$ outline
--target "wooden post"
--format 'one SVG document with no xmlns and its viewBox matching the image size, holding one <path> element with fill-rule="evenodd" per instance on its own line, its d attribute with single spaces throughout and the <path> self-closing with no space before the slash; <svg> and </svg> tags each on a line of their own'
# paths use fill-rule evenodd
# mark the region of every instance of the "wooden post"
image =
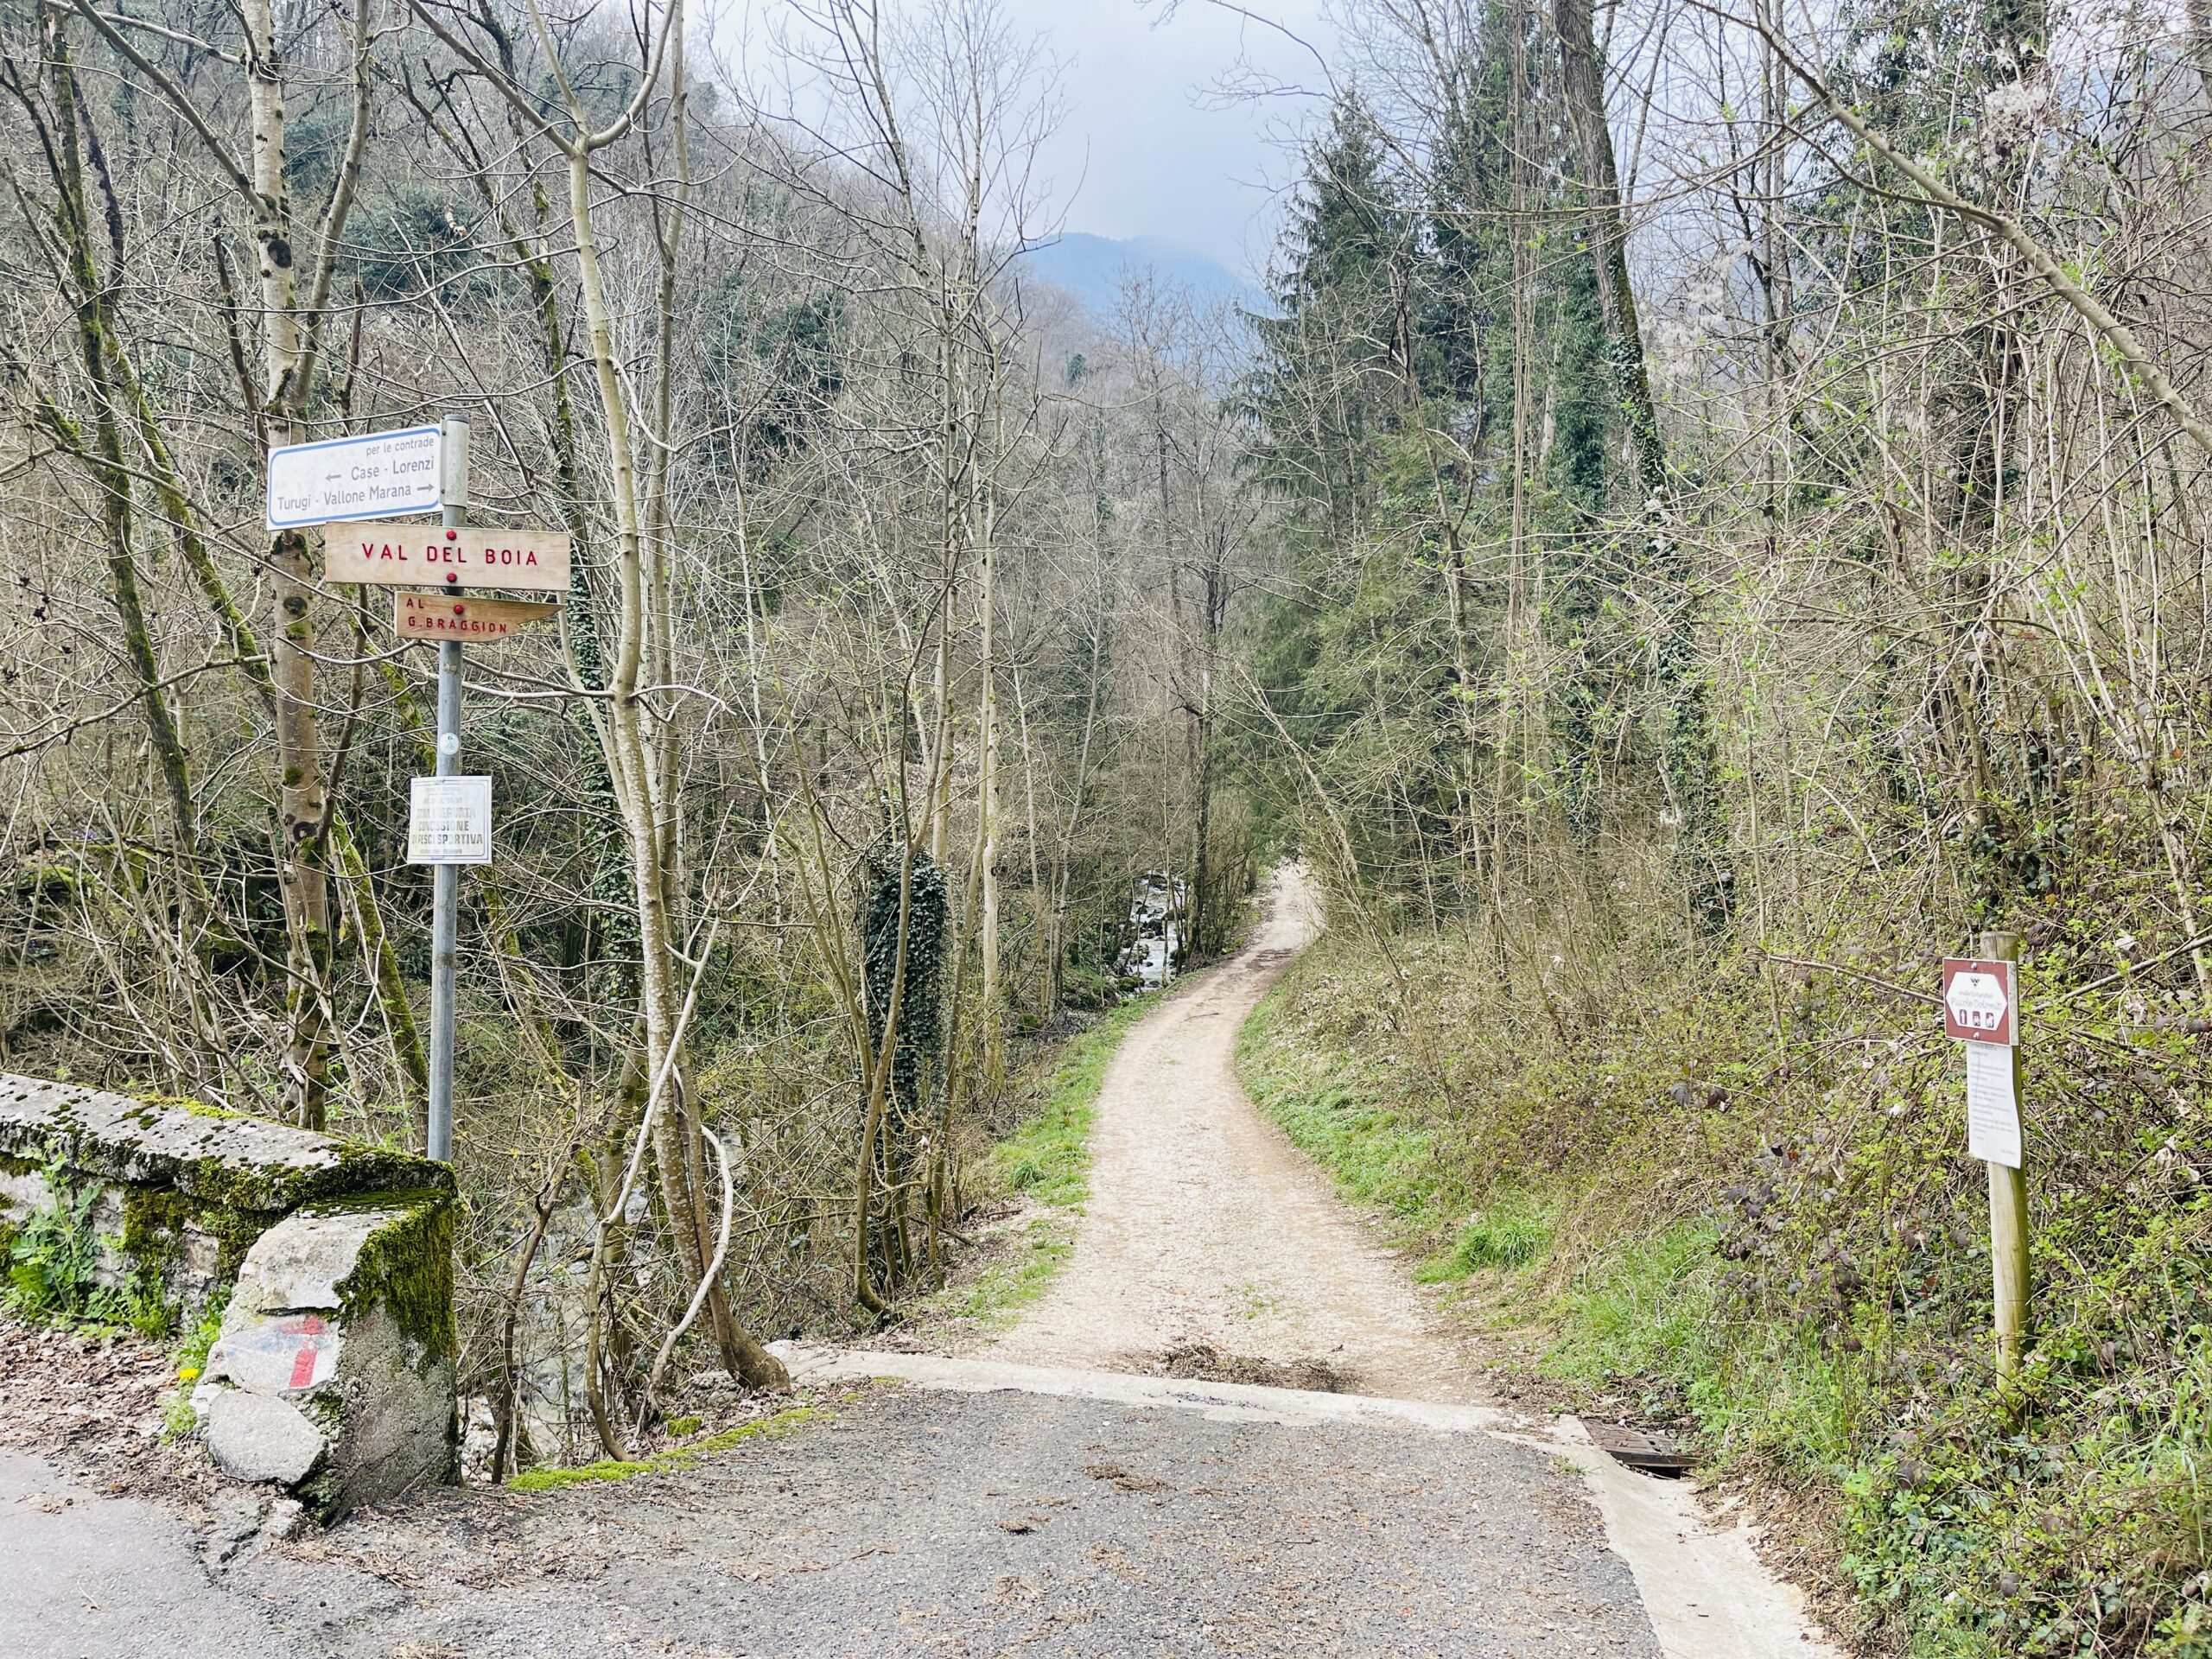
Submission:
<svg viewBox="0 0 2212 1659">
<path fill-rule="evenodd" d="M 1994 1327 L 1999 1373 L 2006 1378 L 2018 1375 L 2022 1359 L 2031 1287 L 2025 1171 L 1988 1162 Z M 2024 1144 L 2024 1080 L 2022 988 L 2016 969 L 2012 1015 L 2016 1039 L 2012 1071 L 2015 1112 L 2019 1116 Z M 1992 931 L 1981 935 L 1978 953 L 1985 959 L 2018 962 L 2019 938 L 2008 931 Z"/>
</svg>

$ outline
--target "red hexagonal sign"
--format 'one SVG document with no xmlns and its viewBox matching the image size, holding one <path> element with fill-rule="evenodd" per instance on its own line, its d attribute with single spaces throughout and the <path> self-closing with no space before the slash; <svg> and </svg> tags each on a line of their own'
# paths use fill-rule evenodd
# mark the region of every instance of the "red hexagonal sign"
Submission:
<svg viewBox="0 0 2212 1659">
<path fill-rule="evenodd" d="M 1947 957 L 1942 963 L 1942 1000 L 1947 1035 L 1963 1041 L 2014 1046 L 2018 1043 L 2016 963 L 2005 961 Z"/>
</svg>

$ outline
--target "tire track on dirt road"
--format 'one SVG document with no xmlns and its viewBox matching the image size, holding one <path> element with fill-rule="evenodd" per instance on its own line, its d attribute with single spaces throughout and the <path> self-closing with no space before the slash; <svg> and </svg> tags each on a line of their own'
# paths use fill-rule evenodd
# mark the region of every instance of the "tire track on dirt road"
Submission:
<svg viewBox="0 0 2212 1659">
<path fill-rule="evenodd" d="M 1235 1045 L 1244 1019 L 1319 931 L 1318 902 L 1302 868 L 1290 867 L 1269 887 L 1254 935 L 1236 956 L 1182 982 L 1125 1039 L 1108 1068 L 1094 1110 L 1090 1190 L 1069 1262 L 1052 1288 L 988 1352 L 996 1358 L 1026 1363 L 1122 1370 L 1168 1349 L 1202 1341 L 1230 1354 L 1284 1364 L 1318 1358 L 1348 1374 L 1347 1388 L 1363 1394 L 1465 1404 L 1489 1399 L 1480 1372 L 1442 1329 L 1373 1226 L 1348 1210 L 1324 1174 L 1257 1111 L 1236 1075 Z"/>
</svg>

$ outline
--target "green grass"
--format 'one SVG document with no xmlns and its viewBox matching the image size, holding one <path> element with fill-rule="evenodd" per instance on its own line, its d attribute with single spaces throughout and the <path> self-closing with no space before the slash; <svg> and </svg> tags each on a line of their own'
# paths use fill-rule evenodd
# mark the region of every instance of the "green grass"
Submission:
<svg viewBox="0 0 2212 1659">
<path fill-rule="evenodd" d="M 1280 990 L 1263 1000 L 1239 1033 L 1236 1053 L 1240 1077 L 1255 1101 L 1297 1146 L 1331 1173 L 1344 1194 L 1356 1203 L 1382 1210 L 1398 1222 L 1401 1242 L 1429 1249 L 1450 1235 L 1471 1206 L 1468 1188 L 1439 1160 L 1433 1134 L 1373 1098 L 1370 1084 L 1354 1065 L 1332 1061 L 1297 1047 L 1283 1031 Z"/>
<path fill-rule="evenodd" d="M 1453 1283 L 1482 1271 L 1516 1272 L 1541 1264 L 1551 1247 L 1551 1208 L 1535 1194 L 1516 1188 L 1476 1198 L 1464 1176 L 1440 1154 L 1435 1132 L 1382 1103 L 1374 1080 L 1353 1062 L 1303 1049 L 1287 1028 L 1282 991 L 1263 999 L 1239 1033 L 1236 1053 L 1240 1078 L 1258 1106 L 1300 1149 L 1330 1173 L 1345 1198 L 1391 1217 L 1401 1244 L 1423 1255 L 1414 1276 L 1422 1283 Z"/>
<path fill-rule="evenodd" d="M 1012 1261 L 990 1264 L 971 1282 L 957 1289 L 945 1310 L 989 1332 L 1006 1329 L 1014 1323 L 1021 1310 L 1044 1294 L 1072 1250 L 1072 1225 L 1060 1216 L 1035 1217 L 1027 1226 L 1023 1249 Z"/>
<path fill-rule="evenodd" d="M 1535 1365 L 1579 1405 L 1633 1411 L 1688 1430 L 1706 1465 L 1777 1503 L 1809 1541 L 1853 1641 L 1905 1659 L 2212 1659 L 2212 1192 L 2202 1117 L 2203 1056 L 2130 1033 L 2047 1042 L 2040 1104 L 2048 1145 L 2067 1148 L 2064 1169 L 2038 1171 L 2034 1345 L 2018 1378 L 1999 1381 L 1987 1364 L 1989 1286 L 1981 1174 L 1963 1159 L 1949 1058 L 1881 1038 L 1920 1028 L 1871 998 L 1802 986 L 1779 1032 L 1758 977 L 1698 966 L 1556 1033 L 1444 949 L 1415 963 L 1410 1010 L 1369 952 L 1327 939 L 1289 973 L 1239 1034 L 1239 1068 L 1257 1103 L 1355 1198 L 1390 1217 L 1430 1282 L 1466 1281 L 1470 1313 L 1544 1332 Z M 1423 1020 L 1450 1088 L 1410 1056 Z M 2189 1170 L 2158 1180 L 2157 1158 L 2187 1154 Z"/>
<path fill-rule="evenodd" d="M 993 1173 L 1007 1192 L 1026 1194 L 1046 1208 L 1028 1223 L 1022 1247 L 1011 1260 L 990 1263 L 973 1282 L 957 1287 L 940 1306 L 943 1311 L 989 1330 L 1005 1329 L 1051 1285 L 1072 1250 L 1076 1217 L 1090 1195 L 1090 1129 L 1107 1067 L 1124 1037 L 1154 1005 L 1155 998 L 1146 995 L 1122 1004 L 1068 1042 L 1045 1082 L 1039 1108 L 993 1150 Z"/>
<path fill-rule="evenodd" d="M 192 1434 L 197 1424 L 190 1397 L 204 1369 L 207 1355 L 219 1332 L 221 1324 L 231 1294 L 231 1287 L 221 1287 L 210 1297 L 200 1322 L 182 1342 L 174 1356 L 173 1372 L 178 1388 L 165 1413 L 162 1437 L 173 1443 Z"/>
<path fill-rule="evenodd" d="M 1550 1208 L 1524 1192 L 1515 1190 L 1494 1196 L 1462 1224 L 1449 1249 L 1422 1262 L 1414 1274 L 1417 1281 L 1426 1283 L 1452 1282 L 1484 1270 L 1514 1272 L 1541 1262 L 1550 1248 L 1552 1224 Z"/>
<path fill-rule="evenodd" d="M 1154 1005 L 1148 995 L 1125 1002 L 1070 1041 L 1045 1085 L 1040 1107 L 995 1149 L 995 1168 L 1007 1190 L 1026 1193 L 1044 1204 L 1060 1208 L 1077 1208 L 1089 1198 L 1090 1135 L 1096 1101 L 1108 1065 L 1123 1038 Z"/>
<path fill-rule="evenodd" d="M 1687 1224 L 1649 1235 L 1632 1235 L 1619 1251 L 1591 1265 L 1560 1299 L 1559 1311 L 1566 1316 L 1558 1340 L 1547 1356 L 1545 1370 L 1563 1378 L 1602 1385 L 1618 1376 L 1674 1371 L 1694 1355 L 1709 1325 L 1715 1300 L 1711 1268 L 1715 1232 L 1707 1224 Z"/>
<path fill-rule="evenodd" d="M 1795 1478 L 1834 1479 L 1856 1463 L 1870 1397 L 1862 1367 L 1849 1363 L 1815 1325 L 1796 1322 L 1752 1329 L 1727 1313 L 1713 1223 L 1681 1222 L 1650 1232 L 1626 1231 L 1580 1273 L 1548 1310 L 1557 1333 L 1538 1364 L 1543 1373 L 1599 1391 L 1624 1392 L 1648 1409 L 1688 1408 L 1723 1470 L 1753 1459 Z"/>
<path fill-rule="evenodd" d="M 639 1475 L 677 1471 L 692 1467 L 702 1457 L 748 1443 L 782 1438 L 830 1414 L 825 1408 L 800 1405 L 715 1434 L 686 1446 L 667 1450 L 642 1459 L 607 1459 L 574 1467 L 531 1470 L 515 1476 L 508 1484 L 510 1491 L 529 1493 L 554 1491 L 581 1484 L 626 1479 Z"/>
<path fill-rule="evenodd" d="M 1553 1244 L 1554 1202 L 1535 1186 L 1514 1183 L 1478 1195 L 1440 1154 L 1433 1130 L 1402 1117 L 1374 1098 L 1378 1085 L 1351 1060 L 1303 1046 L 1291 1029 L 1285 1005 L 1294 983 L 1289 981 L 1259 1004 L 1238 1036 L 1239 1076 L 1262 1109 L 1332 1175 L 1347 1198 L 1388 1213 L 1399 1224 L 1400 1242 L 1430 1252 L 1414 1271 L 1421 1283 L 1454 1283 L 1478 1273 L 1522 1274 L 1545 1265 Z M 1541 1369 L 1564 1380 L 1601 1389 L 1624 1377 L 1678 1374 L 1697 1369 L 1716 1295 L 1711 1226 L 1693 1224 L 1646 1235 L 1629 1230 L 1612 1250 L 1578 1272 L 1563 1291 L 1546 1291 L 1531 1277 L 1527 1291 L 1556 1332 Z"/>
</svg>

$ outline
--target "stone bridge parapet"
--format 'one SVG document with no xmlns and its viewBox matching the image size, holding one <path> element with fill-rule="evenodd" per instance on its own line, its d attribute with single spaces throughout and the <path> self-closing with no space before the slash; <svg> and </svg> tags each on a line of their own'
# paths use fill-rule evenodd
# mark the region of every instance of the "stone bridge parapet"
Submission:
<svg viewBox="0 0 2212 1659">
<path fill-rule="evenodd" d="M 232 1293 L 192 1402 L 214 1463 L 233 1478 L 275 1484 L 325 1519 L 425 1481 L 452 1478 L 455 1465 L 451 1170 L 438 1163 L 181 1099 L 137 1097 L 0 1073 L 0 1262 L 10 1258 L 18 1233 L 42 1213 L 90 1229 L 99 1282 L 139 1307 L 155 1301 L 196 1320 L 221 1287 Z"/>
</svg>

